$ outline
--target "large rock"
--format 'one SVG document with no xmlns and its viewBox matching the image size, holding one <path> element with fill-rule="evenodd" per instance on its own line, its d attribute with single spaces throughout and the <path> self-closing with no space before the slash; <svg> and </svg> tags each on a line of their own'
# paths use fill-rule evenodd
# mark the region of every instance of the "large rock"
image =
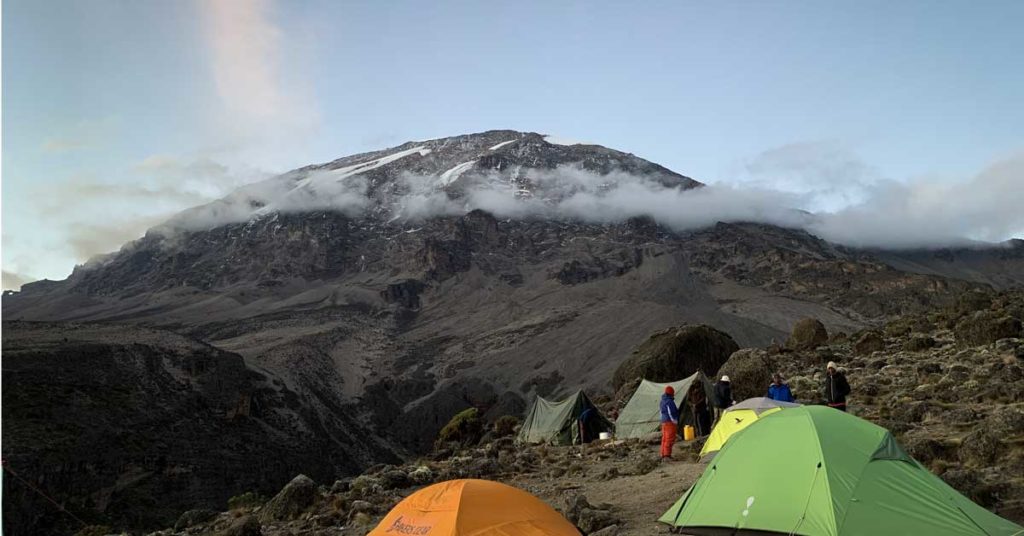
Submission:
<svg viewBox="0 0 1024 536">
<path fill-rule="evenodd" d="M 791 334 L 787 342 L 787 346 L 794 350 L 812 350 L 817 347 L 828 343 L 828 334 L 825 327 L 819 320 L 812 318 L 805 318 L 798 321 L 794 326 Z"/>
<path fill-rule="evenodd" d="M 653 334 L 633 352 L 631 356 L 618 367 L 613 377 L 613 388 L 617 390 L 626 383 L 641 378 L 657 382 L 665 382 L 674 381 L 690 375 L 699 370 L 712 377 L 736 350 L 740 349 L 737 344 L 728 334 L 706 325 L 687 325 L 657 332 Z"/>
<path fill-rule="evenodd" d="M 593 534 L 605 528 L 616 525 L 621 521 L 610 510 L 606 505 L 595 506 L 589 503 L 585 496 L 581 494 L 567 496 L 565 517 L 585 534 Z"/>
<path fill-rule="evenodd" d="M 979 311 L 963 319 L 957 323 L 954 331 L 958 345 L 964 346 L 974 346 L 994 343 L 1000 339 L 1020 337 L 1022 329 L 1021 320 L 1008 316 L 1000 316 L 997 312 L 987 311 Z"/>
<path fill-rule="evenodd" d="M 719 375 L 729 375 L 734 399 L 738 401 L 753 397 L 765 396 L 773 374 L 776 370 L 776 362 L 765 349 L 745 348 L 733 353 L 719 371 Z"/>
<path fill-rule="evenodd" d="M 238 518 L 231 522 L 227 528 L 215 533 L 218 536 L 261 536 L 262 532 L 262 528 L 261 523 L 257 520 L 255 516 L 247 515 Z"/>
<path fill-rule="evenodd" d="M 877 351 L 881 351 L 885 349 L 885 340 L 877 333 L 872 331 L 862 334 L 856 341 L 853 346 L 854 352 L 859 355 L 867 355 Z"/>
<path fill-rule="evenodd" d="M 259 520 L 265 522 L 292 519 L 307 510 L 316 499 L 318 491 L 315 482 L 307 476 L 299 474 L 290 482 L 259 511 Z"/>
</svg>

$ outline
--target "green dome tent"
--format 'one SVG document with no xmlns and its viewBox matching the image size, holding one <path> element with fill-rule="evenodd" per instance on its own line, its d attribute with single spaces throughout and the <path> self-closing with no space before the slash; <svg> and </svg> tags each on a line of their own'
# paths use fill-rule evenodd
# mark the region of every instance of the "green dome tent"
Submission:
<svg viewBox="0 0 1024 536">
<path fill-rule="evenodd" d="M 694 416 L 683 403 L 691 386 L 696 383 L 702 386 L 707 397 L 709 410 L 713 407 L 714 392 L 712 383 L 699 371 L 690 376 L 676 382 L 660 383 L 643 380 L 620 413 L 615 424 L 615 438 L 642 438 L 658 431 L 660 427 L 660 401 L 666 386 L 671 385 L 675 391 L 674 399 L 677 406 L 683 405 L 680 411 L 681 420 L 680 427 L 694 424 Z"/>
<path fill-rule="evenodd" d="M 579 444 L 597 439 L 600 432 L 610 432 L 614 426 L 605 418 L 582 391 L 577 391 L 569 397 L 558 401 L 550 401 L 538 396 L 526 415 L 516 441 L 522 443 L 547 443 L 557 445 Z M 583 433 L 586 437 L 581 437 L 580 417 L 584 419 Z"/>
<path fill-rule="evenodd" d="M 760 419 L 731 438 L 692 487 L 659 520 L 692 535 L 756 535 L 789 534 L 809 536 L 853 536 L 910 535 L 947 536 L 1024 534 L 1023 528 L 988 511 L 965 498 L 909 456 L 887 430 L 852 415 L 823 406 L 804 406 L 774 413 Z"/>
</svg>

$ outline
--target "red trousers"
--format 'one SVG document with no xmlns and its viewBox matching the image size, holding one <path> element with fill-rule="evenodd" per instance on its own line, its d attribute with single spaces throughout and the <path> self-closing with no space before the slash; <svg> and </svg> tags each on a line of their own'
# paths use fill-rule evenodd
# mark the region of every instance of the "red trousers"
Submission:
<svg viewBox="0 0 1024 536">
<path fill-rule="evenodd" d="M 675 442 L 677 436 L 678 428 L 677 424 L 672 422 L 663 422 L 661 425 L 662 436 L 661 445 L 661 457 L 670 457 L 672 452 L 672 448 Z"/>
</svg>

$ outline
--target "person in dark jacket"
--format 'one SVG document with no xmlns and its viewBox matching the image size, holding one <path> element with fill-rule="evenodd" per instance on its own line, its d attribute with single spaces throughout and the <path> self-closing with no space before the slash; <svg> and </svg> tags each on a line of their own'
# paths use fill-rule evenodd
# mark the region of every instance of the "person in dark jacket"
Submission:
<svg viewBox="0 0 1024 536">
<path fill-rule="evenodd" d="M 824 382 L 824 394 L 827 405 L 845 412 L 847 407 L 847 397 L 850 393 L 851 389 L 843 373 L 839 371 L 835 362 L 829 362 L 827 365 L 827 373 Z"/>
<path fill-rule="evenodd" d="M 661 398 L 660 407 L 662 439 L 661 444 L 661 456 L 663 461 L 669 460 L 671 456 L 672 450 L 678 431 L 678 425 L 680 418 L 679 411 L 674 399 L 675 394 L 673 386 L 669 385 L 665 389 L 664 393 Z"/>
<path fill-rule="evenodd" d="M 796 402 L 789 386 L 784 380 L 780 373 L 775 373 L 771 384 L 769 385 L 767 397 L 774 400 L 786 402 Z"/>
<path fill-rule="evenodd" d="M 714 389 L 715 400 L 714 401 L 714 422 L 719 422 L 722 412 L 735 403 L 732 396 L 730 379 L 727 375 L 723 375 L 720 380 L 715 384 Z"/>
<path fill-rule="evenodd" d="M 692 385 L 688 394 L 688 399 L 693 418 L 696 437 L 702 437 L 710 434 L 712 422 L 712 413 L 709 405 L 709 401 L 703 385 L 699 383 Z"/>
</svg>

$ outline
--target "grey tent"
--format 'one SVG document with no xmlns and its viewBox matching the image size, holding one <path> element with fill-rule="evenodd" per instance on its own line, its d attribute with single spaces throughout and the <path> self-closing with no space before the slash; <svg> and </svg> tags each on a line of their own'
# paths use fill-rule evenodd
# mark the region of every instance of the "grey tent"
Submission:
<svg viewBox="0 0 1024 536">
<path fill-rule="evenodd" d="M 729 407 L 728 410 L 736 410 L 745 409 L 754 411 L 758 416 L 768 410 L 775 408 L 793 408 L 801 406 L 801 404 L 774 400 L 766 397 L 753 397 L 745 400 Z"/>
<path fill-rule="evenodd" d="M 674 399 L 677 405 L 682 407 L 680 411 L 681 425 L 694 425 L 694 412 L 687 410 L 686 397 L 692 385 L 703 386 L 709 406 L 714 397 L 713 386 L 703 372 L 699 371 L 690 376 L 676 382 L 660 383 L 643 380 L 620 413 L 615 425 L 616 438 L 642 438 L 658 431 L 660 426 L 660 401 L 666 386 L 671 385 L 675 391 Z"/>
<path fill-rule="evenodd" d="M 545 443 L 558 445 L 581 444 L 598 438 L 600 432 L 611 431 L 613 427 L 612 423 L 605 418 L 582 391 L 577 391 L 570 396 L 560 401 L 551 401 L 538 396 L 526 415 L 517 439 L 521 443 Z"/>
</svg>

